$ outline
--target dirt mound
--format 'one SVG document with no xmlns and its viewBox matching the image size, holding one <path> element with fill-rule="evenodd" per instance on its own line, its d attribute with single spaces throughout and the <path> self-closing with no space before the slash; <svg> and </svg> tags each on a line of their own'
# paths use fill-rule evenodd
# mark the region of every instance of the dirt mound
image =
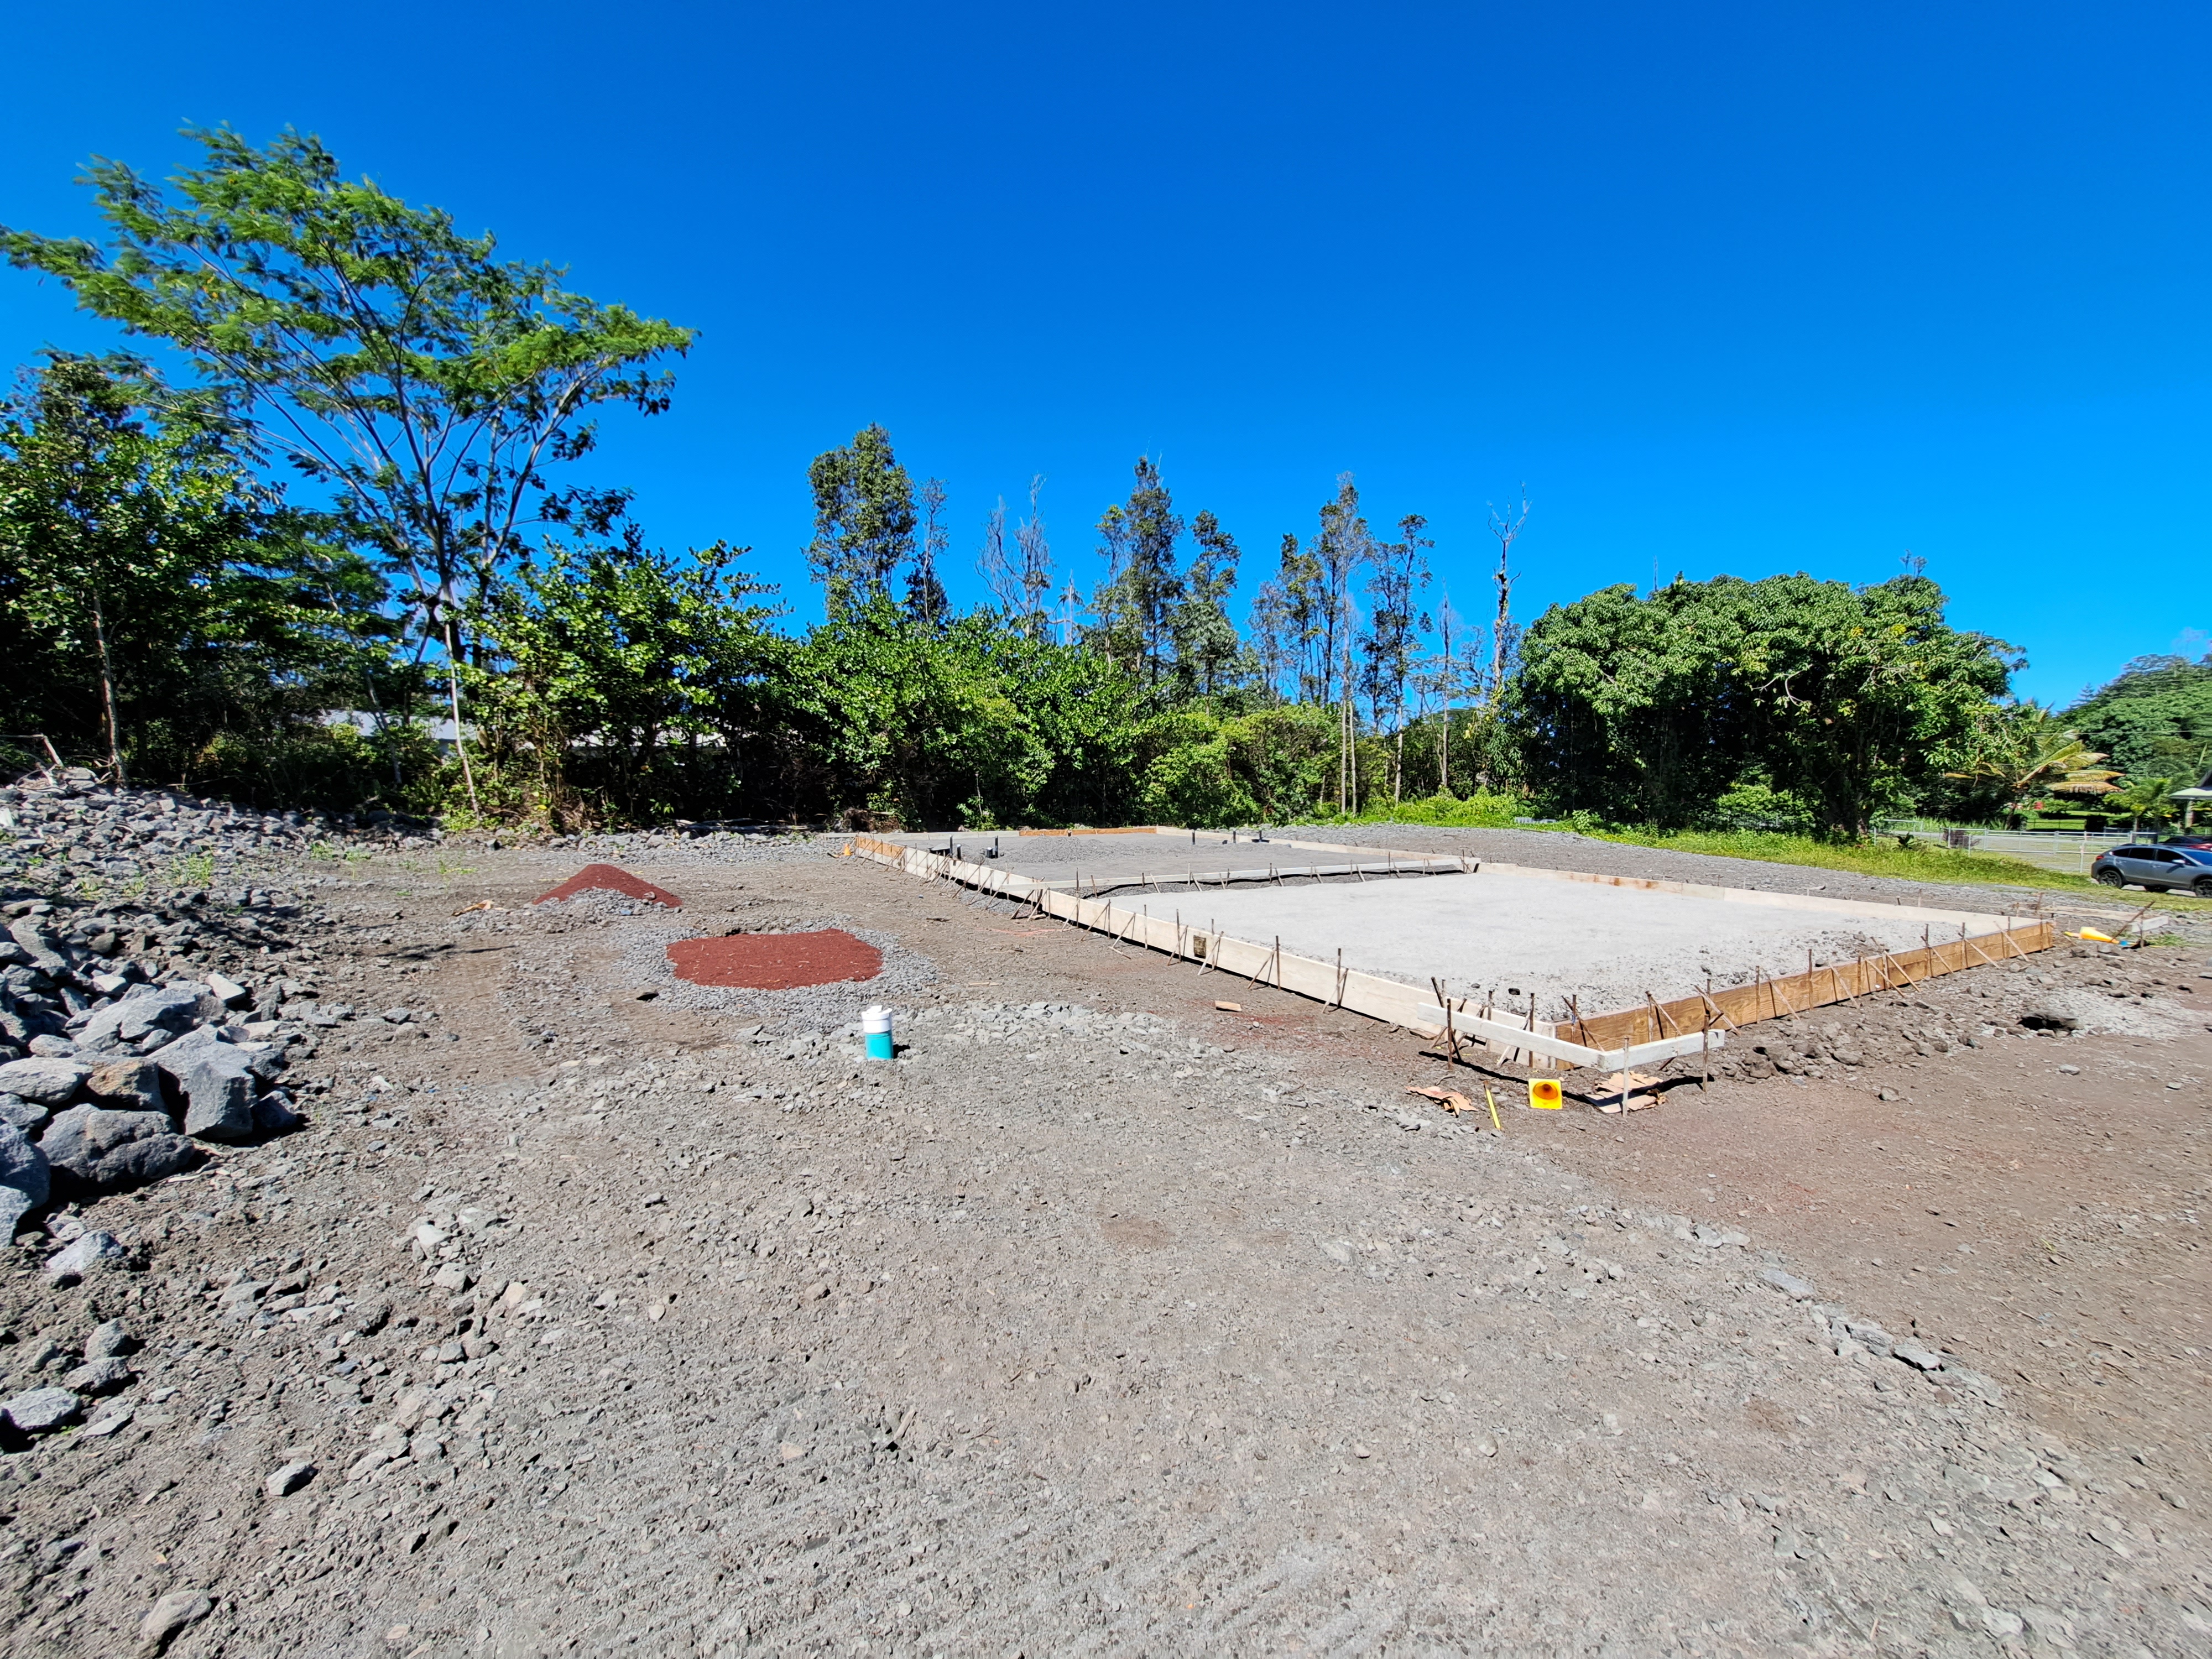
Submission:
<svg viewBox="0 0 2212 1659">
<path fill-rule="evenodd" d="M 668 946 L 667 954 L 679 978 L 703 986 L 776 989 L 872 979 L 882 970 L 882 952 L 843 930 L 830 929 L 808 933 L 744 934 L 683 940 Z"/>
<path fill-rule="evenodd" d="M 642 902 L 654 903 L 671 908 L 681 908 L 682 901 L 676 894 L 647 883 L 616 866 L 605 863 L 591 863 L 575 875 L 533 902 L 540 903 L 568 899 L 586 890 L 612 891 Z"/>
</svg>

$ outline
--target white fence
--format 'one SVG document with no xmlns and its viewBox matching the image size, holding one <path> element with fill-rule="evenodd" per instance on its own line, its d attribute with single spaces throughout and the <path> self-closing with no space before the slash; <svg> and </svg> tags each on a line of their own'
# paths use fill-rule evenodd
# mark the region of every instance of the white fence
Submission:
<svg viewBox="0 0 2212 1659">
<path fill-rule="evenodd" d="M 2136 841 L 2153 839 L 2163 831 L 2146 830 L 2133 836 L 2126 832 L 2092 834 L 2076 831 L 1996 831 L 1951 826 L 1922 821 L 1882 820 L 1877 829 L 1883 835 L 1905 834 L 1961 850 L 1984 852 L 2012 858 L 2049 870 L 2087 876 L 2093 862 L 2101 851 Z"/>
</svg>

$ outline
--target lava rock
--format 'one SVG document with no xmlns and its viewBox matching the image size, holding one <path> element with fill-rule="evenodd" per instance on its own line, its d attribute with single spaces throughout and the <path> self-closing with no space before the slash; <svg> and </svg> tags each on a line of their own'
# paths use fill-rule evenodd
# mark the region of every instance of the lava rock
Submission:
<svg viewBox="0 0 2212 1659">
<path fill-rule="evenodd" d="M 284 1464 L 267 1476 L 264 1483 L 264 1493 L 270 1498 L 281 1498 L 301 1489 L 313 1479 L 318 1471 L 315 1465 L 307 1460 L 296 1460 Z"/>
<path fill-rule="evenodd" d="M 256 1061 L 274 1050 L 252 1051 L 224 1041 L 216 1027 L 201 1027 L 159 1050 L 153 1058 L 185 1099 L 184 1133 L 198 1139 L 222 1142 L 245 1139 L 254 1132 L 253 1102 L 260 1089 Z"/>
<path fill-rule="evenodd" d="M 67 1389 L 48 1386 L 31 1389 L 0 1403 L 0 1413 L 15 1428 L 27 1434 L 45 1433 L 76 1420 L 82 1409 L 78 1397 Z"/>
<path fill-rule="evenodd" d="M 161 1653 L 175 1636 L 208 1615 L 213 1606 L 207 1596 L 188 1589 L 164 1594 L 149 1611 L 139 1626 L 137 1654 L 146 1659 Z"/>
<path fill-rule="evenodd" d="M 86 1233 L 47 1260 L 45 1272 L 56 1285 L 65 1285 L 76 1283 L 102 1267 L 119 1266 L 128 1259 L 128 1250 L 109 1233 L 95 1231 Z"/>
<path fill-rule="evenodd" d="M 205 1155 L 191 1139 L 175 1133 L 170 1118 L 160 1112 L 119 1112 L 85 1104 L 58 1115 L 42 1134 L 39 1146 L 64 1183 L 100 1193 L 149 1182 L 196 1166 Z"/>
<path fill-rule="evenodd" d="M 75 1096 L 91 1068 L 72 1060 L 33 1056 L 0 1066 L 0 1091 L 14 1094 L 32 1103 L 54 1109 L 67 1104 Z"/>
<path fill-rule="evenodd" d="M 2027 1010 L 2020 1016 L 2018 1024 L 2028 1029 L 2071 1031 L 2079 1028 L 2076 1018 L 2055 1006 L 2044 1006 Z"/>
<path fill-rule="evenodd" d="M 134 1352 L 140 1346 L 137 1337 L 118 1320 L 109 1320 L 96 1327 L 88 1338 L 84 1351 L 88 1359 L 114 1358 Z"/>
<path fill-rule="evenodd" d="M 79 1394 L 98 1396 L 118 1391 L 136 1380 L 135 1374 L 127 1361 L 120 1358 L 110 1357 L 89 1360 L 70 1371 L 63 1378 L 63 1385 Z"/>
<path fill-rule="evenodd" d="M 28 1102 L 11 1093 L 0 1092 L 0 1121 L 11 1124 L 27 1133 L 33 1133 L 48 1120 L 51 1115 L 48 1108 Z"/>
<path fill-rule="evenodd" d="M 265 1094 L 254 1103 L 252 1115 L 256 1129 L 264 1133 L 282 1133 L 298 1127 L 307 1120 L 293 1108 L 289 1097 L 280 1091 Z"/>
<path fill-rule="evenodd" d="M 51 1192 L 51 1172 L 48 1159 L 40 1147 L 30 1141 L 21 1128 L 12 1123 L 0 1123 L 0 1244 L 11 1237 L 23 1216 L 46 1204 Z"/>
<path fill-rule="evenodd" d="M 50 935 L 32 918 L 23 916 L 10 923 L 7 931 L 16 945 L 21 949 L 31 963 L 52 977 L 58 978 L 69 971 L 69 963 L 58 951 Z"/>
<path fill-rule="evenodd" d="M 138 1048 L 149 1036 L 165 1032 L 174 1035 L 222 1014 L 222 1004 L 203 986 L 188 981 L 173 986 L 135 988 L 122 1001 L 94 1012 L 76 1033 L 80 1054 L 112 1053 Z"/>
<path fill-rule="evenodd" d="M 94 1068 L 86 1079 L 83 1086 L 88 1094 L 117 1110 L 166 1111 L 167 1107 L 160 1067 L 152 1060 L 136 1057 L 108 1062 Z"/>
</svg>

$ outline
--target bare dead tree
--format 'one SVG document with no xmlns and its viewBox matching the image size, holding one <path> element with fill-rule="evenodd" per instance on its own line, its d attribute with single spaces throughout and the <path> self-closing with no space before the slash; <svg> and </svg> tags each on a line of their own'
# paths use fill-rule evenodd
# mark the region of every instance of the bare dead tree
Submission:
<svg viewBox="0 0 2212 1659">
<path fill-rule="evenodd" d="M 1492 504 L 1489 504 L 1489 528 L 1500 544 L 1499 562 L 1495 578 L 1498 588 L 1498 611 L 1492 641 L 1492 664 L 1489 701 L 1494 709 L 1502 696 L 1510 643 L 1510 596 L 1514 577 L 1510 567 L 1510 548 L 1523 530 L 1531 506 L 1524 483 L 1517 516 L 1510 508 L 1502 513 Z"/>
<path fill-rule="evenodd" d="M 1016 538 L 1019 550 L 1018 580 L 1023 598 L 1025 628 L 1035 637 L 1044 633 L 1047 607 L 1053 586 L 1053 562 L 1039 503 L 1045 475 L 1033 475 L 1029 491 L 1030 514 L 1018 526 Z"/>
<path fill-rule="evenodd" d="M 1001 495 L 986 520 L 983 540 L 976 561 L 977 568 L 993 598 L 1011 621 L 1019 614 L 1021 592 L 1019 580 L 1006 553 L 1006 506 Z"/>
</svg>

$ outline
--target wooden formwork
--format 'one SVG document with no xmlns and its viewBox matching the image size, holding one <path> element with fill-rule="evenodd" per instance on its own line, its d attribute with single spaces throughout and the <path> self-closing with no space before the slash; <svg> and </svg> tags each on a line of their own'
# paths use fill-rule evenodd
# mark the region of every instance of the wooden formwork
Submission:
<svg viewBox="0 0 2212 1659">
<path fill-rule="evenodd" d="M 1157 917 L 1070 892 L 1042 880 L 866 836 L 854 836 L 845 849 L 927 878 L 948 880 L 1139 945 L 1450 1042 L 1480 1043 L 1509 1061 L 1525 1058 L 1533 1066 L 1623 1069 L 1724 1047 L 1730 1030 L 2051 947 L 2058 935 L 2053 922 L 2003 920 L 2001 929 L 1976 935 L 1953 913 L 1918 912 L 1957 924 L 1960 938 L 1901 953 L 1887 953 L 1778 980 L 1762 976 L 1750 984 L 1554 1024 L 1533 1017 L 1503 1021 L 1471 999 L 1444 998 L 1396 980 L 1285 952 L 1279 938 L 1267 944 L 1233 938 L 1177 917 Z M 1886 908 L 1833 900 L 1808 903 L 1807 908 L 1863 912 Z M 1703 889 L 1765 905 L 1776 902 L 1775 896 L 1735 890 Z M 1528 872 L 1580 880 L 1572 872 Z"/>
<path fill-rule="evenodd" d="M 1915 950 L 1863 957 L 1851 963 L 1814 966 L 1803 973 L 1780 978 L 1758 977 L 1750 983 L 1560 1024 L 1559 1032 L 1588 1046 L 1618 1047 L 1706 1029 L 1729 1029 L 1907 987 L 1939 975 L 2010 959 L 2052 947 L 2060 935 L 2054 922 L 2039 919 L 1976 936 L 1961 930 L 1960 938 Z"/>
</svg>

